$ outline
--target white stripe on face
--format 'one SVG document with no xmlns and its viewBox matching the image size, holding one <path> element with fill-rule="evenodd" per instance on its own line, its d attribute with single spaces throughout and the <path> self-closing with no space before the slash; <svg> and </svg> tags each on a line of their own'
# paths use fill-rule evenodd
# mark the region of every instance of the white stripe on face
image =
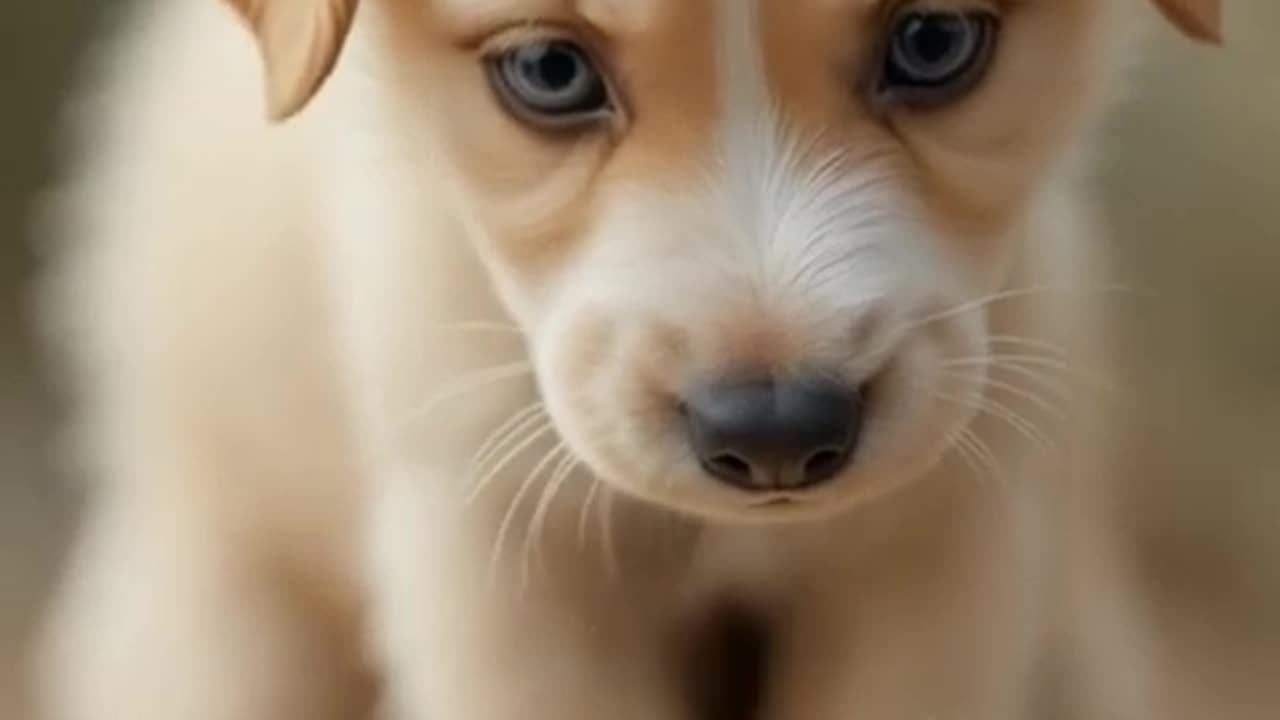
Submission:
<svg viewBox="0 0 1280 720">
<path fill-rule="evenodd" d="M 718 29 L 716 61 L 719 86 L 722 92 L 726 124 L 731 127 L 737 120 L 753 120 L 772 105 L 767 79 L 763 48 L 763 39 L 760 29 L 760 0 L 718 0 L 716 20 Z"/>
<path fill-rule="evenodd" d="M 767 302 L 781 299 L 785 305 L 806 304 L 851 307 L 886 294 L 883 262 L 900 263 L 900 249 L 892 250 L 905 228 L 895 191 L 881 167 L 858 161 L 868 153 L 832 141 L 841 134 L 822 127 L 803 127 L 788 120 L 787 113 L 772 90 L 762 23 L 762 0 L 717 0 L 716 74 L 720 102 L 712 180 L 717 208 L 731 237 L 721 239 L 729 250 L 727 261 L 747 259 L 757 264 L 753 277 L 755 288 Z"/>
</svg>

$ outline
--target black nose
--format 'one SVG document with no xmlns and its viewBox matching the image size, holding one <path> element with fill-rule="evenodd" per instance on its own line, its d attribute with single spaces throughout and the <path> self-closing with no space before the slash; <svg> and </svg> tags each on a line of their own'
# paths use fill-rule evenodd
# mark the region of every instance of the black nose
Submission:
<svg viewBox="0 0 1280 720">
<path fill-rule="evenodd" d="M 836 477 L 852 457 L 861 431 L 863 403 L 861 393 L 844 385 L 826 380 L 797 379 L 788 381 L 715 384 L 698 389 L 686 400 L 686 411 L 693 450 L 706 471 L 719 480 L 739 488 L 753 491 L 792 490 L 818 485 Z"/>
</svg>

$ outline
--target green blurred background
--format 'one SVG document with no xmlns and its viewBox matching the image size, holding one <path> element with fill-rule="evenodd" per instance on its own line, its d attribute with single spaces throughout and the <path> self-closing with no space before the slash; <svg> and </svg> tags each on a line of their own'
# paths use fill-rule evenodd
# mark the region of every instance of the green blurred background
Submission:
<svg viewBox="0 0 1280 720">
<path fill-rule="evenodd" d="M 1122 281 L 1155 291 L 1155 299 L 1118 308 L 1125 348 L 1125 382 L 1139 397 L 1140 415 L 1122 437 L 1130 528 L 1141 547 L 1154 609 L 1176 664 L 1170 689 L 1189 718 L 1280 718 L 1280 560 L 1272 552 L 1280 543 L 1280 41 L 1280 1 L 1227 0 L 1229 45 L 1223 52 L 1196 48 L 1165 31 L 1157 41 L 1157 55 L 1140 74 L 1135 97 L 1117 113 L 1106 134 L 1103 200 L 1114 230 L 1111 246 Z M 0 19 L 0 720 L 25 720 L 19 660 L 72 522 L 71 494 L 50 466 L 50 429 L 55 417 L 26 324 L 28 284 L 36 264 L 26 234 L 31 199 L 51 175 L 51 129 L 55 111 L 66 94 L 75 61 L 104 12 L 124 0 L 12 0 Z"/>
</svg>

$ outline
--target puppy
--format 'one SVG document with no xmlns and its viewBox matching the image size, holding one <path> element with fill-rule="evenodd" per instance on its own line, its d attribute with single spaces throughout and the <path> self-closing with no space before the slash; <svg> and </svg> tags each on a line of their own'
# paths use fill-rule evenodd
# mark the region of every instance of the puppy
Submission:
<svg viewBox="0 0 1280 720">
<path fill-rule="evenodd" d="M 1102 646 L 1130 629 L 1121 561 L 1099 484 L 1089 480 L 1081 378 L 1094 363 L 1100 274 L 1086 185 L 1088 135 L 1114 94 L 1151 2 L 1136 0 L 189 0 L 144 3 L 106 54 L 98 91 L 87 95 L 72 179 L 55 205 L 63 236 L 49 315 L 81 408 L 74 443 L 92 478 L 87 517 L 54 613 L 40 674 L 50 720 L 320 720 L 384 715 L 405 720 L 998 720 L 1031 717 L 1043 671 L 1068 658 L 1091 718 L 1144 716 L 1140 642 Z M 1191 37 L 1214 42 L 1220 29 L 1217 0 L 1157 0 L 1154 5 Z"/>
</svg>

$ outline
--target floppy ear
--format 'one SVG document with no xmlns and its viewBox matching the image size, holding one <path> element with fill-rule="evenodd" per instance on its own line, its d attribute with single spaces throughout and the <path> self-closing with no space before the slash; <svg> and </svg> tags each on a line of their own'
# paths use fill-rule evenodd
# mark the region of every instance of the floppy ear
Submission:
<svg viewBox="0 0 1280 720">
<path fill-rule="evenodd" d="M 1194 39 L 1211 44 L 1220 44 L 1222 39 L 1221 19 L 1222 19 L 1221 0 L 1154 0 L 1155 4 L 1165 17 L 1184 33 Z"/>
<path fill-rule="evenodd" d="M 302 110 L 315 95 L 333 70 L 349 31 L 359 0 L 225 0 L 245 21 L 255 36 L 264 67 L 266 100 L 270 119 L 277 122 L 285 120 Z"/>
</svg>

